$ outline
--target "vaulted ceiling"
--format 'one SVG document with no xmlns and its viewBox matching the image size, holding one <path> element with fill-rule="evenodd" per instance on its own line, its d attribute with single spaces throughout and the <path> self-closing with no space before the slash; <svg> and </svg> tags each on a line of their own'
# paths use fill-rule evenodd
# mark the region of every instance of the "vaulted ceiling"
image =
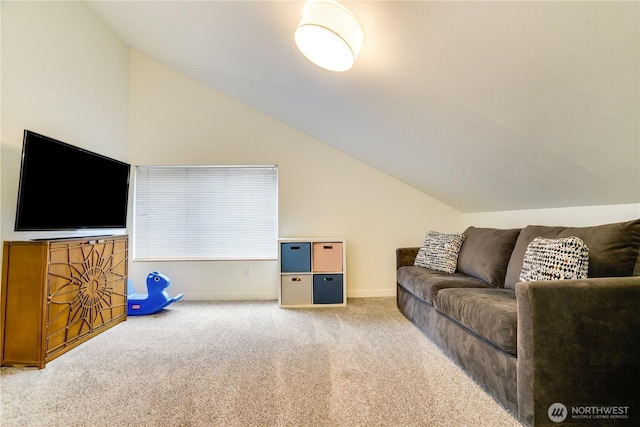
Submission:
<svg viewBox="0 0 640 427">
<path fill-rule="evenodd" d="M 478 212 L 542 208 L 640 203 L 640 2 L 472 1 L 369 1 L 341 2 L 358 17 L 365 31 L 365 43 L 353 69 L 343 73 L 328 72 L 310 63 L 299 53 L 292 38 L 305 3 L 300 1 L 104 1 L 87 3 L 97 16 L 134 49 L 247 104 L 374 167 L 464 212 Z"/>
</svg>

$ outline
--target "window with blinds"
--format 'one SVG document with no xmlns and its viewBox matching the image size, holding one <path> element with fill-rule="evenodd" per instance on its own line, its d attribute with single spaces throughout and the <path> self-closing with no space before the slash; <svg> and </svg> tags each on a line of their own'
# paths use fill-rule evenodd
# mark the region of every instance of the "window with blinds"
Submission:
<svg viewBox="0 0 640 427">
<path fill-rule="evenodd" d="M 135 170 L 134 195 L 133 258 L 139 260 L 242 260 L 277 259 L 278 217 L 278 166 L 136 166 Z"/>
</svg>

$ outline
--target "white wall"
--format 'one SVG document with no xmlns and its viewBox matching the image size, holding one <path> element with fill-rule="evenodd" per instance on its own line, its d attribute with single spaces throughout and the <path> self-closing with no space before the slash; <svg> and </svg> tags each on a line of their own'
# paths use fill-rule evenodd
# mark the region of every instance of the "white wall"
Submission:
<svg viewBox="0 0 640 427">
<path fill-rule="evenodd" d="M 573 226 L 577 227 L 597 225 L 631 220 L 640 218 L 640 204 L 627 204 L 621 205 L 594 206 L 546 209 L 474 213 L 464 215 L 464 228 L 469 226 L 501 228 L 520 228 L 529 225 Z"/>
<path fill-rule="evenodd" d="M 127 162 L 129 48 L 98 20 L 83 2 L 2 2 L 1 73 L 1 154 L 0 237 L 4 240 L 26 240 L 34 238 L 71 235 L 75 233 L 18 233 L 13 231 L 22 144 L 23 130 L 28 129 Z"/>
<path fill-rule="evenodd" d="M 430 197 L 358 161 L 223 94 L 133 51 L 131 55 L 130 94 L 129 161 L 134 164 L 193 164 L 277 164 L 279 168 L 279 233 L 281 237 L 345 237 L 347 244 L 348 297 L 395 295 L 395 247 L 420 245 L 427 230 L 460 231 L 462 226 L 462 214 Z M 170 262 L 149 262 L 135 261 L 131 264 L 130 275 L 136 287 L 143 291 L 145 276 L 152 270 L 161 271 L 172 279 L 171 293 L 185 293 L 185 299 L 200 299 L 277 298 L 278 277 L 276 261 L 231 262 L 226 261 Z"/>
<path fill-rule="evenodd" d="M 2 111 L 2 51 L 2 20 L 3 2 L 0 1 L 0 167 L 2 164 L 2 154 L 1 141 L 3 140 L 2 135 L 2 124 L 3 120 Z M 3 224 L 2 193 L 2 174 L 0 169 L 0 242 L 4 241 L 3 240 L 3 235 L 2 228 Z M 2 253 L 2 249 L 0 249 L 0 256 Z"/>
<path fill-rule="evenodd" d="M 395 247 L 420 245 L 427 230 L 461 231 L 469 225 L 506 228 L 535 224 L 583 226 L 640 218 L 640 204 L 626 205 L 463 214 L 310 137 L 162 65 L 136 52 L 132 52 L 94 17 L 82 2 L 1 2 L 1 112 L 0 237 L 4 240 L 54 236 L 13 232 L 22 135 L 25 128 L 135 164 L 279 164 L 280 176 L 280 236 L 285 237 L 345 237 L 347 241 L 349 296 L 393 295 L 395 291 Z M 197 262 L 130 262 L 130 276 L 141 290 L 147 273 L 156 268 L 172 278 L 172 293 L 183 292 L 188 299 L 273 298 L 277 295 L 277 263 L 273 261 Z"/>
</svg>

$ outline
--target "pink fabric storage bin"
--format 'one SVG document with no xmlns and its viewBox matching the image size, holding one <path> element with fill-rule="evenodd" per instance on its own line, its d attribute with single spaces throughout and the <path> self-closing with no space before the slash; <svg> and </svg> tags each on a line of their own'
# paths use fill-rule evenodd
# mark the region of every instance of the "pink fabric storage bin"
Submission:
<svg viewBox="0 0 640 427">
<path fill-rule="evenodd" d="M 313 272 L 341 272 L 343 269 L 342 260 L 343 262 L 343 244 L 340 242 L 313 242 Z"/>
</svg>

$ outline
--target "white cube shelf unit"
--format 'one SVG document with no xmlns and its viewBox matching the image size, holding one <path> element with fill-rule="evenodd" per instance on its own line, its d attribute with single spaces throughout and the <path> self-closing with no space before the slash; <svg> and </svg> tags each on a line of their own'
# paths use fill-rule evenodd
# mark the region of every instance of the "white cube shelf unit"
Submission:
<svg viewBox="0 0 640 427">
<path fill-rule="evenodd" d="M 279 307 L 321 307 L 346 306 L 347 302 L 346 293 L 347 282 L 346 277 L 346 243 L 344 238 L 283 238 L 278 240 L 280 285 L 279 292 Z"/>
</svg>

